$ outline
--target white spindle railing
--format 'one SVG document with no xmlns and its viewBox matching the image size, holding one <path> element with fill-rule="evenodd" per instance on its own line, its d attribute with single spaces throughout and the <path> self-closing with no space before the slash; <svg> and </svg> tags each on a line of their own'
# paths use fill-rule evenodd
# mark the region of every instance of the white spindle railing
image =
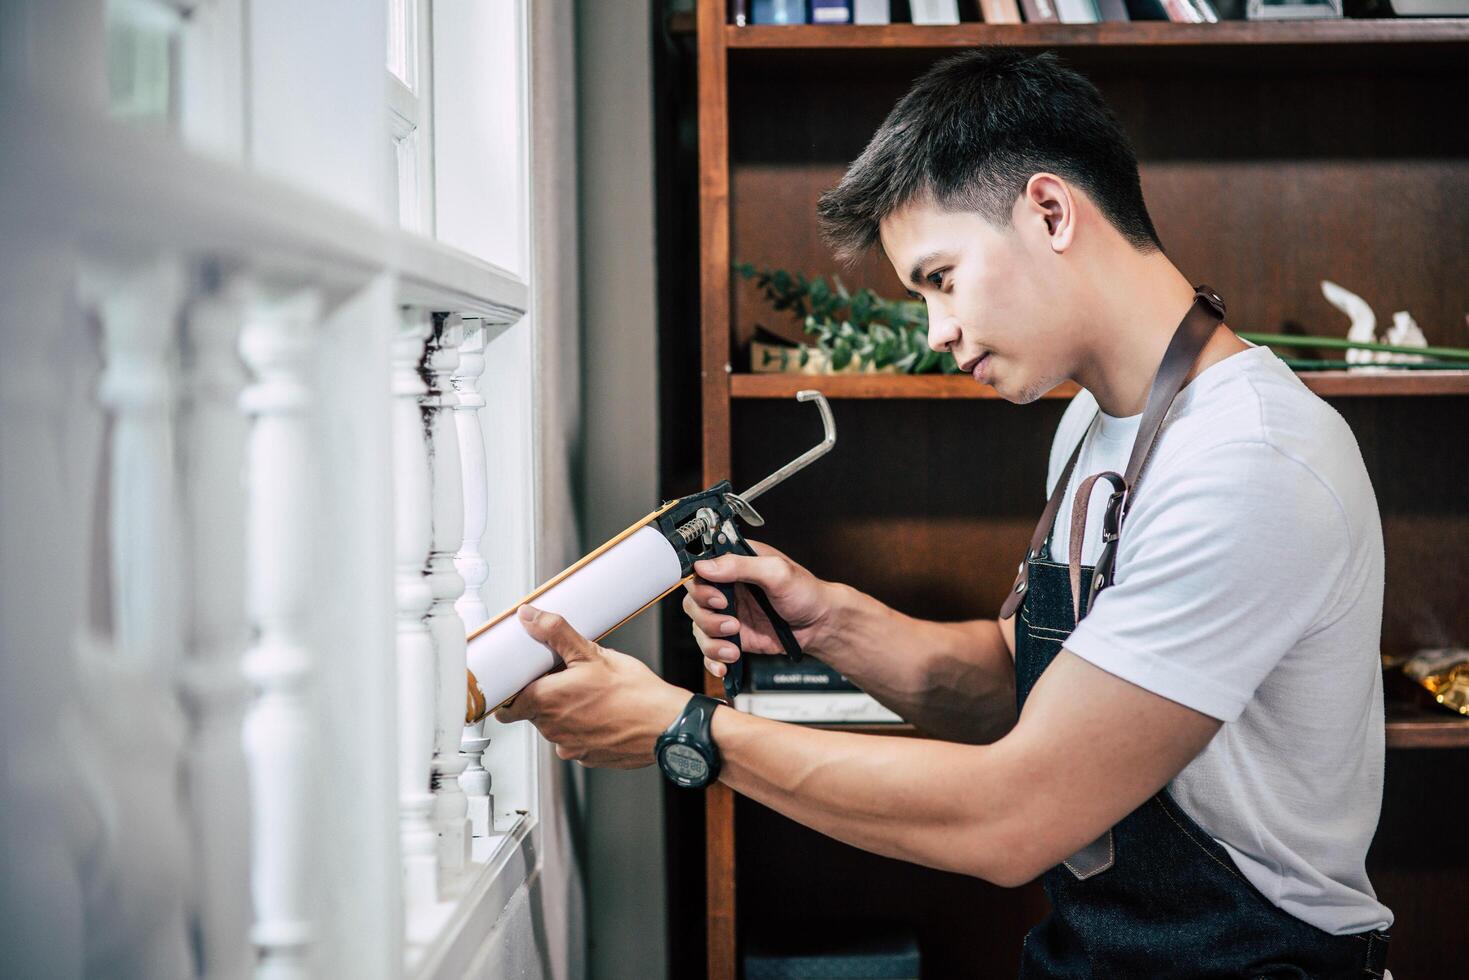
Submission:
<svg viewBox="0 0 1469 980">
<path fill-rule="evenodd" d="M 319 733 L 313 703 L 316 659 L 310 631 L 312 560 L 321 546 L 313 534 L 315 476 L 311 421 L 313 355 L 321 303 L 316 291 L 306 290 L 282 296 L 258 296 L 247 308 L 239 349 L 254 378 L 240 400 L 251 421 L 247 454 L 247 596 L 256 638 L 244 661 L 245 674 L 258 690 L 244 725 L 244 745 L 249 766 L 254 840 L 252 877 L 255 917 L 252 935 L 260 957 L 256 976 L 270 980 L 294 980 L 312 975 L 312 945 L 316 935 L 312 849 L 312 822 Z"/>
<path fill-rule="evenodd" d="M 239 662 L 248 640 L 243 605 L 245 499 L 240 476 L 248 425 L 238 403 L 246 379 L 237 348 L 246 296 L 238 283 L 216 289 L 190 306 L 184 328 L 183 414 L 181 419 L 187 553 L 185 591 L 188 608 L 186 658 L 180 678 L 192 726 L 185 766 L 194 856 L 193 874 L 199 967 L 204 977 L 232 980 L 249 976 L 254 957 L 247 935 L 251 918 L 249 891 L 240 885 L 249 878 L 250 849 L 241 845 L 250 839 L 246 765 L 240 737 L 247 690 Z"/>
<path fill-rule="evenodd" d="M 429 461 L 420 402 L 428 390 L 419 370 L 432 326 L 430 315 L 406 309 L 392 344 L 392 381 L 393 469 L 395 532 L 395 586 L 397 609 L 398 738 L 401 843 L 404 872 L 404 896 L 410 940 L 419 939 L 416 912 L 432 905 L 438 897 L 438 864 L 433 820 L 434 800 L 431 787 L 437 681 L 434 641 L 425 620 L 433 601 L 433 591 L 424 568 L 431 541 Z"/>
<path fill-rule="evenodd" d="M 123 662 L 150 666 L 166 674 L 177 667 L 182 644 L 178 589 L 179 518 L 173 416 L 177 395 L 176 339 L 179 310 L 183 296 L 183 277 L 177 262 L 167 259 L 134 268 L 93 264 L 84 273 L 80 289 L 84 305 L 92 307 L 100 324 L 104 366 L 98 398 L 112 416 L 109 485 L 112 504 L 110 518 L 114 647 Z"/>
<path fill-rule="evenodd" d="M 479 412 L 487 403 L 477 388 L 485 367 L 485 324 L 481 318 L 466 318 L 458 366 L 453 375 L 453 386 L 458 399 L 455 414 L 463 482 L 464 535 L 454 563 L 463 580 L 464 590 L 454 604 L 466 634 L 490 619 L 481 593 L 489 575 L 489 566 L 479 549 L 487 524 L 487 472 Z M 494 831 L 492 777 L 483 764 L 483 754 L 490 744 L 485 719 L 464 727 L 460 749 L 467 765 L 459 780 L 468 800 L 468 812 L 473 837 L 487 837 Z"/>
<path fill-rule="evenodd" d="M 167 258 L 135 265 L 91 264 L 83 274 L 79 292 L 100 326 L 103 363 L 98 399 L 109 416 L 107 503 L 111 629 L 110 655 L 85 664 L 93 678 L 102 672 L 110 688 L 93 707 L 97 750 L 113 791 L 106 803 L 114 859 L 124 867 L 147 872 L 117 880 L 118 900 L 127 905 L 136 938 L 112 945 L 109 967 L 124 975 L 186 977 L 190 955 L 187 904 L 188 831 L 180 788 L 186 725 L 174 685 L 183 643 L 179 569 L 180 519 L 174 427 L 178 370 L 175 352 L 184 281 L 179 262 Z M 133 717 L 125 720 L 119 701 Z"/>
<path fill-rule="evenodd" d="M 470 855 L 466 796 L 458 781 L 467 761 L 460 755 L 466 670 L 465 631 L 454 607 L 463 590 L 463 581 L 455 567 L 455 555 L 463 540 L 464 508 L 455 407 L 458 401 L 450 380 L 458 365 L 463 329 L 460 316 L 436 314 L 423 363 L 427 390 L 421 400 L 430 464 L 431 498 L 431 543 L 426 566 L 434 598 L 427 621 L 434 640 L 437 666 L 433 774 L 442 892 L 466 866 Z"/>
</svg>

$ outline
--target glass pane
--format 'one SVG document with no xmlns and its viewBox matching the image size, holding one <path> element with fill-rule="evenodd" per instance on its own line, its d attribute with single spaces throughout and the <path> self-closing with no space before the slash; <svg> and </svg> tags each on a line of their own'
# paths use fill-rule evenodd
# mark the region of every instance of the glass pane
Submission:
<svg viewBox="0 0 1469 980">
<path fill-rule="evenodd" d="M 410 89 L 417 89 L 417 69 L 416 60 L 418 0 L 388 0 L 387 58 L 386 62 L 388 70 Z"/>
<path fill-rule="evenodd" d="M 177 122 L 180 48 L 180 16 L 177 8 L 160 0 L 108 0 L 106 11 L 108 98 L 110 113 L 120 118 L 153 122 L 174 128 Z"/>
</svg>

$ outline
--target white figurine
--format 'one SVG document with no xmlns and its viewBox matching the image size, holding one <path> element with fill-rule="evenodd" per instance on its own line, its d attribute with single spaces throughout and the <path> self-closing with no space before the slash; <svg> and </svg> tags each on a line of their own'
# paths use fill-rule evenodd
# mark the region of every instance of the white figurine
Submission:
<svg viewBox="0 0 1469 980">
<path fill-rule="evenodd" d="M 1382 342 L 1397 346 L 1418 347 L 1428 347 L 1426 338 L 1414 319 L 1408 311 L 1398 311 L 1393 314 L 1393 325 L 1386 331 Z M 1397 363 L 1422 363 L 1426 358 L 1422 355 L 1392 353 L 1382 353 L 1382 360 Z"/>
<path fill-rule="evenodd" d="M 1346 338 L 1350 341 L 1365 343 L 1379 342 L 1375 333 L 1376 319 L 1371 307 L 1359 296 L 1326 279 L 1320 284 L 1326 300 L 1347 315 L 1351 321 Z M 1426 338 L 1408 311 L 1399 311 L 1394 314 L 1394 323 L 1383 335 L 1380 342 L 1400 346 L 1427 347 Z M 1346 351 L 1346 361 L 1352 365 L 1367 365 L 1389 363 L 1417 363 L 1425 360 L 1425 356 L 1356 349 L 1350 349 Z M 1363 368 L 1353 367 L 1348 370 L 1359 370 Z"/>
<path fill-rule="evenodd" d="M 1348 341 L 1374 343 L 1376 321 L 1375 314 L 1365 300 L 1335 283 L 1324 279 L 1320 286 L 1327 301 L 1347 315 L 1351 321 L 1347 336 Z M 1375 352 L 1350 348 L 1346 353 L 1346 360 L 1351 364 L 1367 364 L 1373 362 Z"/>
</svg>

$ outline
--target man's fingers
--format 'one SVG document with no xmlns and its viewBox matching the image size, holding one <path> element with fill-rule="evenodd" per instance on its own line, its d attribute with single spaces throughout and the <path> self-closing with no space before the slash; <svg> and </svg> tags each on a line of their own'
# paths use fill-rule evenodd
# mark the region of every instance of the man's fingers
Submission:
<svg viewBox="0 0 1469 980">
<path fill-rule="evenodd" d="M 709 637 L 729 637 L 740 633 L 740 624 L 733 616 L 722 612 L 711 611 L 702 607 L 690 597 L 685 596 L 684 610 L 696 627 Z"/>
<path fill-rule="evenodd" d="M 595 643 L 580 634 L 560 615 L 538 609 L 527 604 L 519 607 L 518 616 L 527 634 L 553 651 L 567 663 L 594 658 L 598 649 Z"/>
<path fill-rule="evenodd" d="M 534 717 L 534 704 L 535 698 L 527 695 L 527 691 L 523 691 L 508 702 L 497 709 L 493 713 L 493 717 L 499 722 L 507 724 L 524 720 L 528 720 Z"/>
<path fill-rule="evenodd" d="M 714 661 L 705 656 L 704 660 L 706 668 L 710 674 L 718 678 L 723 678 L 728 669 L 727 665 Z"/>
<path fill-rule="evenodd" d="M 778 592 L 790 579 L 790 563 L 782 556 L 775 554 L 752 557 L 740 555 L 726 554 L 713 559 L 706 559 L 695 562 L 693 567 L 698 576 L 709 581 L 718 583 L 745 582 L 761 586 L 767 593 Z"/>
<path fill-rule="evenodd" d="M 740 650 L 730 643 L 711 638 L 696 626 L 692 631 L 701 652 L 707 659 L 730 663 L 740 658 Z"/>
</svg>

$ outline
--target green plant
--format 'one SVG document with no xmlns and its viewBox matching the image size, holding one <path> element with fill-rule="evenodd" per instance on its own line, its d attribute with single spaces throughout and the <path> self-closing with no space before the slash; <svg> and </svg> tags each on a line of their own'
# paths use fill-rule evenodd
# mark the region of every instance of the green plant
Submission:
<svg viewBox="0 0 1469 980">
<path fill-rule="evenodd" d="M 926 306 L 919 300 L 887 300 L 866 287 L 850 293 L 839 278 L 809 277 L 784 270 L 760 269 L 749 263 L 736 263 L 734 269 L 743 279 L 754 280 L 774 309 L 801 319 L 805 333 L 812 339 L 807 346 L 767 354 L 768 359 L 778 357 L 784 370 L 794 357 L 803 368 L 808 363 L 812 348 L 824 352 L 833 371 L 845 369 L 855 361 L 858 369 L 890 367 L 905 373 L 956 373 L 959 369 L 951 354 L 935 352 L 928 346 Z"/>
</svg>

